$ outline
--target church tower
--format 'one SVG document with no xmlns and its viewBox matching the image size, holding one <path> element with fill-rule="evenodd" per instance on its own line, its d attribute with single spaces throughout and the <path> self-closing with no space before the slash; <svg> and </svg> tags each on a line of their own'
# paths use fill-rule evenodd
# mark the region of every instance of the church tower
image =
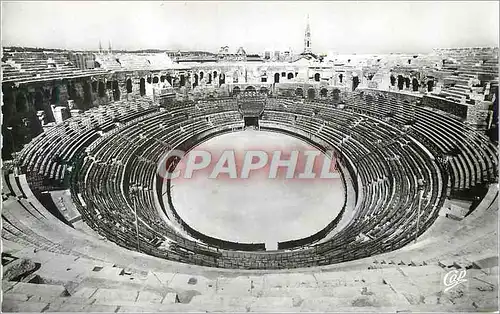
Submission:
<svg viewBox="0 0 500 314">
<path fill-rule="evenodd" d="M 304 53 L 312 53 L 311 46 L 311 38 L 309 22 L 309 14 L 307 17 L 307 24 L 305 32 L 304 43 Z"/>
</svg>

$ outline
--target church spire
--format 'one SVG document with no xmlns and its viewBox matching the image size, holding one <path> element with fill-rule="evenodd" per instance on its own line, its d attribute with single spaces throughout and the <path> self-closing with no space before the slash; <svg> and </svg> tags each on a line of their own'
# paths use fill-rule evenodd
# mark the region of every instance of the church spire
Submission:
<svg viewBox="0 0 500 314">
<path fill-rule="evenodd" d="M 102 44 L 100 39 L 99 41 L 99 52 L 101 55 L 102 51 Z"/>
<path fill-rule="evenodd" d="M 309 20 L 309 15 L 307 15 L 307 23 L 305 32 L 304 43 L 304 53 L 310 53 L 312 52 L 311 45 L 311 38 Z"/>
<path fill-rule="evenodd" d="M 108 41 L 108 53 L 111 53 L 112 51 L 111 41 L 109 39 Z"/>
</svg>

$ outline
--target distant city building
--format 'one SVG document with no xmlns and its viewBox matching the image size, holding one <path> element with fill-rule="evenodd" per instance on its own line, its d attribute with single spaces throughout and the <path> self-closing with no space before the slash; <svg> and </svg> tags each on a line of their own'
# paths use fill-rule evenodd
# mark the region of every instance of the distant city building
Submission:
<svg viewBox="0 0 500 314">
<path fill-rule="evenodd" d="M 247 54 L 243 47 L 240 47 L 235 50 L 231 50 L 228 46 L 224 46 L 219 49 L 218 55 L 218 59 L 220 60 L 227 61 L 246 61 Z"/>
</svg>

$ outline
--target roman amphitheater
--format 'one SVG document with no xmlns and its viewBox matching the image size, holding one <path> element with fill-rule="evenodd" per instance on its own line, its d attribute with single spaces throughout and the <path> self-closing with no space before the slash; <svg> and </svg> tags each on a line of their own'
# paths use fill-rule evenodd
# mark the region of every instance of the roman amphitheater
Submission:
<svg viewBox="0 0 500 314">
<path fill-rule="evenodd" d="M 91 52 L 4 48 L 2 59 L 3 122 L 2 215 L 3 312 L 305 312 L 498 311 L 498 207 L 497 158 L 498 48 L 437 49 L 428 54 L 346 55 L 320 57 L 311 52 L 308 40 L 300 55 L 247 55 L 243 49 L 207 54 L 180 52 L 118 52 L 111 49 Z M 335 161 L 336 180 L 267 179 L 257 175 L 245 180 L 210 179 L 202 173 L 189 181 L 164 178 L 157 168 L 168 152 L 205 150 L 213 152 L 230 149 L 240 153 L 251 147 L 269 151 L 314 150 Z M 168 170 L 180 166 L 181 160 L 167 159 Z"/>
</svg>

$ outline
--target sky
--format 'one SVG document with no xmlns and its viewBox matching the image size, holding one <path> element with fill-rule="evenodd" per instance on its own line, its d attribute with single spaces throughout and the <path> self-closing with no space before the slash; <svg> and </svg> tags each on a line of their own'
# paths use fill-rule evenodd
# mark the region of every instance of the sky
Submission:
<svg viewBox="0 0 500 314">
<path fill-rule="evenodd" d="M 267 49 L 276 50 L 291 49 L 299 52 L 303 50 L 304 33 L 308 14 L 313 52 L 361 53 L 428 52 L 433 48 L 498 46 L 499 28 L 499 2 L 454 2 L 450 1 L 440 2 L 311 2 L 289 1 L 267 2 L 251 1 L 239 2 L 221 1 L 183 2 L 161 1 L 156 2 L 82 1 L 64 1 L 48 2 L 36 1 L 16 2 L 2 1 L 2 45 L 91 50 L 98 50 L 99 40 L 106 49 L 110 40 L 114 49 L 184 49 L 217 52 L 220 47 L 226 45 L 233 49 L 242 46 L 249 53 L 261 53 Z"/>
</svg>

